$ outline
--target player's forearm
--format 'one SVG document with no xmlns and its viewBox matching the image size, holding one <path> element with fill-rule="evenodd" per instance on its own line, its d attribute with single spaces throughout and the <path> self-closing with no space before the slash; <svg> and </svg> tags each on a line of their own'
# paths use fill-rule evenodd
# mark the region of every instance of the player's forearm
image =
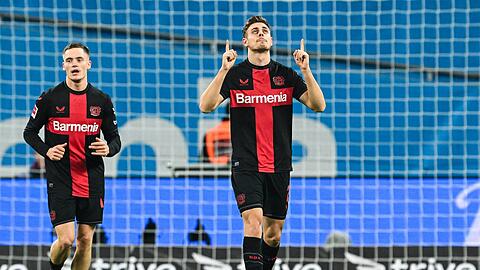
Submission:
<svg viewBox="0 0 480 270">
<path fill-rule="evenodd" d="M 120 140 L 120 136 L 118 133 L 118 131 L 113 131 L 110 133 L 102 133 L 105 135 L 105 139 L 107 142 L 108 148 L 108 152 L 107 157 L 112 157 L 119 153 L 122 146 L 122 141 Z"/>
<path fill-rule="evenodd" d="M 46 157 L 46 153 L 47 153 L 50 147 L 42 141 L 42 140 L 38 134 L 38 131 L 36 131 L 25 128 L 24 132 L 23 133 L 24 140 L 38 153 L 44 157 Z"/>
<path fill-rule="evenodd" d="M 111 157 L 115 155 L 120 152 L 121 148 L 121 142 L 120 137 L 117 132 L 116 136 L 115 134 L 112 138 L 106 138 L 109 149 L 109 153 L 108 153 L 107 157 Z"/>
<path fill-rule="evenodd" d="M 302 70 L 303 75 L 307 86 L 308 96 L 308 107 L 314 111 L 317 112 L 322 112 L 325 110 L 326 106 L 326 102 L 322 91 L 320 87 L 314 77 L 310 69 L 308 69 L 304 71 Z"/>
<path fill-rule="evenodd" d="M 216 109 L 219 104 L 219 97 L 221 88 L 224 80 L 229 70 L 220 69 L 215 77 L 204 92 L 202 94 L 200 98 L 199 107 L 202 112 L 207 113 L 212 111 Z"/>
</svg>

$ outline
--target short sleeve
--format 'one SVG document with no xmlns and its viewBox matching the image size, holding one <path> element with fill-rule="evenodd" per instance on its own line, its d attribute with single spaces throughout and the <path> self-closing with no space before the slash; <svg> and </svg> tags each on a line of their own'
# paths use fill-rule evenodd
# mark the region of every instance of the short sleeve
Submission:
<svg viewBox="0 0 480 270">
<path fill-rule="evenodd" d="M 305 82 L 301 76 L 296 72 L 292 69 L 290 69 L 290 71 L 292 76 L 293 88 L 294 86 L 293 93 L 293 97 L 299 100 L 302 95 L 307 91 L 307 86 Z"/>
<path fill-rule="evenodd" d="M 232 69 L 230 69 L 227 74 L 222 84 L 220 92 L 221 96 L 225 99 L 230 98 L 230 93 L 231 83 L 230 83 L 232 75 Z"/>
</svg>

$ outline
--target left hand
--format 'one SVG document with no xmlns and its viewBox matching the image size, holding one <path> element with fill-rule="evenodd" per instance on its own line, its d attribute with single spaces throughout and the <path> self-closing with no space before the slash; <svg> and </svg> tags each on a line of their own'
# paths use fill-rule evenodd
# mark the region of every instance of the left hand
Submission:
<svg viewBox="0 0 480 270">
<path fill-rule="evenodd" d="M 109 153 L 109 148 L 107 143 L 103 140 L 98 137 L 96 137 L 96 141 L 90 144 L 89 149 L 93 149 L 92 155 L 106 157 Z"/>
<path fill-rule="evenodd" d="M 300 49 L 294 51 L 293 55 L 296 63 L 300 68 L 303 71 L 307 70 L 309 67 L 309 56 L 304 50 L 304 39 L 301 39 L 300 44 Z"/>
</svg>

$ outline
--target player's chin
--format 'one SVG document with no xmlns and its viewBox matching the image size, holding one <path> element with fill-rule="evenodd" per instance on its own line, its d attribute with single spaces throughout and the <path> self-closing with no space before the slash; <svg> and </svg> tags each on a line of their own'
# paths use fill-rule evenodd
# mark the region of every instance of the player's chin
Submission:
<svg viewBox="0 0 480 270">
<path fill-rule="evenodd" d="M 69 79 L 73 82 L 75 83 L 79 83 L 83 80 L 84 76 L 75 75 L 71 75 L 70 77 L 69 75 Z"/>
<path fill-rule="evenodd" d="M 269 46 L 260 46 L 254 49 L 251 50 L 258 53 L 262 53 L 267 52 L 271 49 L 270 48 Z"/>
</svg>

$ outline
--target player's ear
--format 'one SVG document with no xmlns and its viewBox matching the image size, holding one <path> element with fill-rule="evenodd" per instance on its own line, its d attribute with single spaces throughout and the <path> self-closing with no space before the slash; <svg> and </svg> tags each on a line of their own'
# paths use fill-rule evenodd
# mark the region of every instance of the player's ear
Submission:
<svg viewBox="0 0 480 270">
<path fill-rule="evenodd" d="M 247 48 L 248 42 L 248 40 L 244 37 L 242 38 L 242 42 L 245 48 L 246 46 Z"/>
<path fill-rule="evenodd" d="M 66 69 L 65 68 L 65 63 L 66 62 L 62 61 L 62 68 L 65 72 Z"/>
<path fill-rule="evenodd" d="M 89 58 L 88 63 L 87 69 L 90 69 L 92 64 L 92 62 Z"/>
</svg>

